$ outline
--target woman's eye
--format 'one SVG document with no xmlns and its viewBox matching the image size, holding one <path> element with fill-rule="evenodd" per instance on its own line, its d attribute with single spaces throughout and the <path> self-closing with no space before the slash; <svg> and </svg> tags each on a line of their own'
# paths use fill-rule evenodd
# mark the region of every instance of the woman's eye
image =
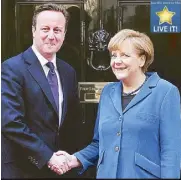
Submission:
<svg viewBox="0 0 181 180">
<path fill-rule="evenodd" d="M 131 57 L 127 54 L 124 53 L 120 56 L 123 57 Z"/>
<path fill-rule="evenodd" d="M 111 54 L 111 58 L 116 58 L 117 56 L 115 54 Z"/>
</svg>

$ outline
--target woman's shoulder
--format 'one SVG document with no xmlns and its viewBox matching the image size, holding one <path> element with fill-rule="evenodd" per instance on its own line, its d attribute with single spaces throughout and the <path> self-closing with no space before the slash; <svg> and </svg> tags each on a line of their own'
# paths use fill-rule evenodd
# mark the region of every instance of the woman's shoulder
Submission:
<svg viewBox="0 0 181 180">
<path fill-rule="evenodd" d="M 159 87 L 162 88 L 166 89 L 177 88 L 175 85 L 168 81 L 162 78 L 161 77 L 158 83 Z"/>
<path fill-rule="evenodd" d="M 148 81 L 149 85 L 154 86 L 155 88 L 155 86 L 159 88 L 167 88 L 165 89 L 175 87 L 175 85 L 174 85 L 170 82 L 168 80 L 164 79 L 161 77 L 160 76 L 157 72 L 147 72 L 146 74 L 148 78 Z"/>
<path fill-rule="evenodd" d="M 104 87 L 103 89 L 105 90 L 109 90 L 118 86 L 120 86 L 120 82 L 108 82 Z"/>
<path fill-rule="evenodd" d="M 180 93 L 178 88 L 176 87 L 178 86 L 176 86 L 170 82 L 166 80 L 161 78 L 158 84 L 158 88 L 157 90 L 163 93 L 161 94 L 165 97 L 166 95 L 170 95 L 170 97 L 173 97 L 174 96 L 178 98 L 180 97 Z"/>
<path fill-rule="evenodd" d="M 148 83 L 150 87 L 154 87 L 154 92 L 161 94 L 159 95 L 166 96 L 164 95 L 168 94 L 168 92 L 176 92 L 178 93 L 179 91 L 177 87 L 171 82 L 161 77 L 155 72 L 153 74 L 152 72 L 148 74 L 150 74 L 149 80 L 150 78 L 150 81 Z"/>
</svg>

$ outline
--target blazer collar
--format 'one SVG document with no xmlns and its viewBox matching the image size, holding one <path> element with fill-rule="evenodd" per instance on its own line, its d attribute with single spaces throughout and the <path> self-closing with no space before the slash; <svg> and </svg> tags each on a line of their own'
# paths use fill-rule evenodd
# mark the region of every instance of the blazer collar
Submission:
<svg viewBox="0 0 181 180">
<path fill-rule="evenodd" d="M 61 123 L 62 125 L 64 118 L 65 120 L 65 116 L 67 111 L 67 104 L 68 98 L 67 100 L 68 96 L 67 98 L 68 95 L 67 94 L 69 90 L 68 88 L 69 76 L 69 75 L 66 68 L 63 66 L 61 62 L 63 62 L 59 59 L 56 60 L 56 61 L 58 73 L 59 73 L 61 83 L 62 87 L 63 95 L 63 103 L 62 112 Z"/>
<path fill-rule="evenodd" d="M 39 85 L 47 98 L 51 104 L 52 104 L 53 108 L 57 114 L 58 116 L 58 110 L 55 103 L 52 92 L 47 79 L 45 75 L 42 67 L 39 61 L 36 56 L 31 47 L 30 48 L 26 50 L 23 54 L 25 61 L 29 66 L 28 65 L 28 70 L 32 76 Z"/>
<path fill-rule="evenodd" d="M 122 99 L 121 95 L 122 83 L 120 82 L 116 83 L 115 83 L 110 92 L 110 97 L 116 110 L 118 111 L 121 116 L 122 114 Z"/>
<path fill-rule="evenodd" d="M 156 72 L 150 72 L 145 74 L 149 77 L 148 78 L 146 82 L 143 86 L 140 91 L 131 101 L 124 110 L 122 113 L 122 95 L 121 97 L 122 91 L 122 82 L 116 83 L 112 88 L 111 93 L 110 91 L 110 96 L 112 100 L 113 104 L 115 108 L 120 114 L 121 115 L 125 113 L 131 108 L 137 104 L 151 94 L 152 90 L 152 88 L 156 87 L 160 78 Z"/>
<path fill-rule="evenodd" d="M 127 106 L 124 110 L 123 113 L 125 113 L 131 108 L 143 100 L 152 93 L 152 88 L 156 87 L 160 78 L 157 73 L 146 73 L 146 74 L 148 77 L 147 81 L 145 83 L 139 92 L 132 100 Z"/>
</svg>

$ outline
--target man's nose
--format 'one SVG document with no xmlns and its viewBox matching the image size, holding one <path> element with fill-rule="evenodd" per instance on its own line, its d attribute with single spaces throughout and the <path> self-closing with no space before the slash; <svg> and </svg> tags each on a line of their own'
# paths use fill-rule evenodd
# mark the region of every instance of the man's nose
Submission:
<svg viewBox="0 0 181 180">
<path fill-rule="evenodd" d="M 48 34 L 48 38 L 50 39 L 54 39 L 55 37 L 53 30 L 50 30 Z"/>
</svg>

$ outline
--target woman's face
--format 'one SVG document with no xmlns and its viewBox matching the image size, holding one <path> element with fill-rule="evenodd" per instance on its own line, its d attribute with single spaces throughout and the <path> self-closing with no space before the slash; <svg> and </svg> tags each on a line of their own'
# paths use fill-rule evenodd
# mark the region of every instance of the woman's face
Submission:
<svg viewBox="0 0 181 180">
<path fill-rule="evenodd" d="M 112 68 L 112 70 L 118 80 L 124 80 L 129 78 L 138 77 L 139 77 L 139 75 L 143 73 L 141 67 L 143 67 L 145 63 L 145 59 L 143 59 L 137 54 L 135 49 L 133 45 L 131 44 L 129 40 L 125 40 L 122 44 L 120 50 L 112 51 L 111 56 L 111 62 L 110 64 Z"/>
</svg>

